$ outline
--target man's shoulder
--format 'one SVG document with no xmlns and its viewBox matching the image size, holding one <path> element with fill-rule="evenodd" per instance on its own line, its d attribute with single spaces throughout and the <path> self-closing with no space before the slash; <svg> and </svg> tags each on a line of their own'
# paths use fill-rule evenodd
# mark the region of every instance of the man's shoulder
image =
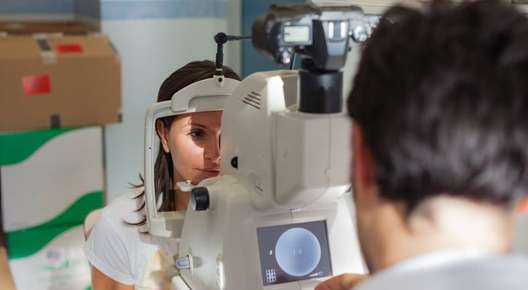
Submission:
<svg viewBox="0 0 528 290">
<path fill-rule="evenodd" d="M 444 266 L 432 268 L 424 270 L 404 273 L 388 272 L 383 272 L 374 275 L 367 281 L 356 288 L 358 290 L 397 289 L 416 290 L 423 289 L 425 284 L 429 290 L 463 290 L 469 289 L 490 290 L 525 290 L 528 284 L 528 257 L 524 256 L 511 255 L 500 257 L 491 257 L 462 262 Z"/>
</svg>

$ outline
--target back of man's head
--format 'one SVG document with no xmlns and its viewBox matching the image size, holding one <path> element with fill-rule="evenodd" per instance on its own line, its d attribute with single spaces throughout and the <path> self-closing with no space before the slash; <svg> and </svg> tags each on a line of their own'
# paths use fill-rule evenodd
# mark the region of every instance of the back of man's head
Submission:
<svg viewBox="0 0 528 290">
<path fill-rule="evenodd" d="M 387 12 L 366 44 L 348 103 L 349 114 L 360 126 L 374 160 L 375 178 L 382 196 L 390 200 L 402 201 L 412 208 L 427 198 L 445 194 L 498 204 L 507 204 L 528 191 L 528 19 L 502 0 L 470 2 L 454 5 L 444 1 L 434 1 L 428 8 L 420 10 L 395 6 Z"/>
</svg>

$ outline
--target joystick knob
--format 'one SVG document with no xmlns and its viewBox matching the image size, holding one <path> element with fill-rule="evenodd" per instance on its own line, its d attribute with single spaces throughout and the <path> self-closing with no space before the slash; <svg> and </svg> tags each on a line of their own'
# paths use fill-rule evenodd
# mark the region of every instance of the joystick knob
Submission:
<svg viewBox="0 0 528 290">
<path fill-rule="evenodd" d="M 208 209 L 210 205 L 210 201 L 208 189 L 205 187 L 196 187 L 191 190 L 191 208 L 195 211 L 203 211 Z"/>
</svg>

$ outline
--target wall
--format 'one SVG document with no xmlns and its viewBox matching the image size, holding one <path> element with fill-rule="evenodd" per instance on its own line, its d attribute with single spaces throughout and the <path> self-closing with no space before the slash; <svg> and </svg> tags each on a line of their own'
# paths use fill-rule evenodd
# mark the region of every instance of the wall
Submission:
<svg viewBox="0 0 528 290">
<path fill-rule="evenodd" d="M 74 18 L 74 0 L 0 0 L 0 20 L 22 19 L 43 20 L 66 20 Z"/>
<path fill-rule="evenodd" d="M 76 19 L 91 20 L 97 22 L 101 19 L 101 0 L 74 0 L 74 7 L 73 7 Z"/>
</svg>

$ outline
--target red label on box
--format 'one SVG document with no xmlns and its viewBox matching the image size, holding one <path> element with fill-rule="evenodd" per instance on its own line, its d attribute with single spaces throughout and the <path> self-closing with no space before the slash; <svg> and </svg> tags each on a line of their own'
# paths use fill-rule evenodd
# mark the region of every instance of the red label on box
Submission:
<svg viewBox="0 0 528 290">
<path fill-rule="evenodd" d="M 36 75 L 26 76 L 22 78 L 22 85 L 25 96 L 31 96 L 45 94 L 49 94 L 51 90 L 51 87 L 49 75 L 45 74 L 40 75 Z"/>
<path fill-rule="evenodd" d="M 61 54 L 74 53 L 82 53 L 83 51 L 83 49 L 81 45 L 79 44 L 58 44 L 56 47 L 56 51 Z"/>
</svg>

